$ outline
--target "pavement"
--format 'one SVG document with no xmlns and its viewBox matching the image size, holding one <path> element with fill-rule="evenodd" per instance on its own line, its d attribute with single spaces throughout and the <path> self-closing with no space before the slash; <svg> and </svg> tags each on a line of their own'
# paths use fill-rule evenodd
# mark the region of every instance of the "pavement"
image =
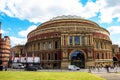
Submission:
<svg viewBox="0 0 120 80">
<path fill-rule="evenodd" d="M 107 80 L 120 80 L 120 74 L 116 73 L 92 73 L 94 74 L 101 77 L 106 79 Z"/>
<path fill-rule="evenodd" d="M 105 68 L 101 69 L 97 70 L 99 69 L 95 69 L 91 70 L 91 73 L 106 79 L 107 80 L 120 80 L 120 73 L 117 72 L 120 72 L 120 67 L 116 69 L 109 69 L 109 72 L 107 72 L 107 70 Z"/>
</svg>

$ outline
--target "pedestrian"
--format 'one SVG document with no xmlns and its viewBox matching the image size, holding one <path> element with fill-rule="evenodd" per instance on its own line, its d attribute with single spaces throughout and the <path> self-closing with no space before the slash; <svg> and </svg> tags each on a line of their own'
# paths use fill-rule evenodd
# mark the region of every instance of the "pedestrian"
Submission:
<svg viewBox="0 0 120 80">
<path fill-rule="evenodd" d="M 106 67 L 107 72 L 109 72 L 109 66 L 107 64 Z"/>
<path fill-rule="evenodd" d="M 114 67 L 116 68 L 114 68 L 116 73 L 117 73 L 117 66 Z"/>
<path fill-rule="evenodd" d="M 91 66 L 89 66 L 89 73 L 91 73 Z"/>
<path fill-rule="evenodd" d="M 5 71 L 7 71 L 7 66 L 5 66 Z"/>
</svg>

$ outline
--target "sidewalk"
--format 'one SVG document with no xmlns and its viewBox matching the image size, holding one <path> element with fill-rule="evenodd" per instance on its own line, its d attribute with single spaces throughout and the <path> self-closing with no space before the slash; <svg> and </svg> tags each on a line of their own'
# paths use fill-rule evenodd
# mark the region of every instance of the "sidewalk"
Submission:
<svg viewBox="0 0 120 80">
<path fill-rule="evenodd" d="M 106 79 L 107 80 L 120 80 L 120 74 L 116 73 L 92 73 Z"/>
</svg>

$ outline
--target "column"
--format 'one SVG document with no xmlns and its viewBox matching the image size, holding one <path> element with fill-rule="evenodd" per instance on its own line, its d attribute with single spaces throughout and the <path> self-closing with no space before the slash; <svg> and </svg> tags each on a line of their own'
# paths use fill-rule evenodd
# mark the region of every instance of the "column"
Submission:
<svg viewBox="0 0 120 80">
<path fill-rule="evenodd" d="M 68 34 L 67 39 L 67 45 L 70 45 L 70 36 Z"/>
<path fill-rule="evenodd" d="M 80 45 L 82 45 L 82 35 L 80 35 Z"/>
<path fill-rule="evenodd" d="M 88 45 L 88 34 L 86 37 L 86 45 Z"/>
<path fill-rule="evenodd" d="M 91 35 L 91 43 L 93 46 L 93 35 Z"/>
<path fill-rule="evenodd" d="M 72 39 L 73 47 L 75 45 L 74 42 L 74 36 L 73 34 Z"/>
</svg>

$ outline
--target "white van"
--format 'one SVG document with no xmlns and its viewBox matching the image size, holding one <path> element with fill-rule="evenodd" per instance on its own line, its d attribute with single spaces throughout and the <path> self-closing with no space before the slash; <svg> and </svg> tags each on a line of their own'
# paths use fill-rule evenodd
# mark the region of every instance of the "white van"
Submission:
<svg viewBox="0 0 120 80">
<path fill-rule="evenodd" d="M 13 63 L 12 66 L 12 68 L 17 69 L 23 69 L 24 67 L 24 65 L 20 63 Z"/>
<path fill-rule="evenodd" d="M 80 70 L 80 68 L 74 65 L 68 65 L 68 70 Z"/>
</svg>

